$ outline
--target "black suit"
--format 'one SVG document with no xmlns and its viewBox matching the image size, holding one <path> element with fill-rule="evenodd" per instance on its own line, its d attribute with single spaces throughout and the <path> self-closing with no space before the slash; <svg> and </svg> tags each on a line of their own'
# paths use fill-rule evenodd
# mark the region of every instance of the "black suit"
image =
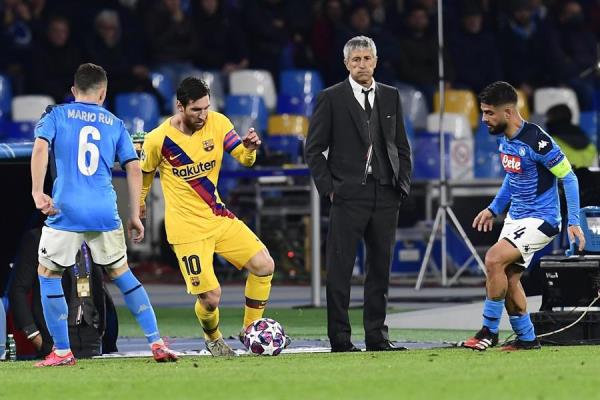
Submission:
<svg viewBox="0 0 600 400">
<path fill-rule="evenodd" d="M 375 90 L 375 100 L 370 118 L 354 96 L 350 82 L 346 80 L 326 89 L 320 94 L 311 120 L 305 149 L 306 159 L 320 194 L 326 196 L 333 193 L 333 203 L 331 207 L 326 257 L 327 285 L 328 335 L 333 348 L 343 348 L 349 344 L 351 333 L 348 315 L 350 295 L 350 282 L 358 243 L 364 237 L 367 250 L 363 316 L 367 348 L 389 340 L 385 323 L 391 254 L 395 239 L 395 234 L 400 203 L 409 193 L 411 169 L 410 148 L 405 132 L 399 92 L 395 88 L 377 83 Z M 375 150 L 372 164 L 372 173 L 365 176 L 367 152 L 371 142 Z M 327 148 L 328 154 L 327 158 L 322 154 Z"/>
</svg>

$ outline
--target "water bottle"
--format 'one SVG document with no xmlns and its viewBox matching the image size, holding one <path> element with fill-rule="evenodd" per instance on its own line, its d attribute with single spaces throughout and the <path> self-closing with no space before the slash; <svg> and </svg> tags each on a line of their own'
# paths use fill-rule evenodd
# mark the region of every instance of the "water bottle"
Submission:
<svg viewBox="0 0 600 400">
<path fill-rule="evenodd" d="M 16 345 L 13 334 L 8 334 L 7 344 L 6 342 L 7 357 L 9 361 L 17 361 Z"/>
</svg>

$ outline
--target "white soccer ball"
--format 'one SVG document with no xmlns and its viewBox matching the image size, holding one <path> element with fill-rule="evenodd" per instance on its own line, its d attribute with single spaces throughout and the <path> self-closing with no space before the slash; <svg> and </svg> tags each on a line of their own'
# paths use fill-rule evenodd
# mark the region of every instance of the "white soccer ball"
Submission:
<svg viewBox="0 0 600 400">
<path fill-rule="evenodd" d="M 286 347 L 286 338 L 283 327 L 275 320 L 268 318 L 262 318 L 251 323 L 246 329 L 244 333 L 244 346 L 252 353 L 258 355 L 269 355 L 276 356 Z"/>
</svg>

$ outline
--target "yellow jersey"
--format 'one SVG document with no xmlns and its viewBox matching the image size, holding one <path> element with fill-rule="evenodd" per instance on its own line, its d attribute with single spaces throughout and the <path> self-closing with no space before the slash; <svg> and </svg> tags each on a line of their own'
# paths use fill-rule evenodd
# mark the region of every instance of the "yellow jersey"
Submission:
<svg viewBox="0 0 600 400">
<path fill-rule="evenodd" d="M 227 152 L 245 166 L 253 166 L 256 156 L 255 151 L 247 149 L 243 146 L 242 141 L 228 118 L 219 112 L 209 111 L 205 125 L 191 135 L 187 135 L 171 125 L 171 117 L 145 136 L 141 157 L 141 165 L 142 171 L 152 177 L 158 168 L 165 201 L 165 223 L 168 242 L 172 244 L 188 243 L 204 239 L 218 233 L 224 218 L 235 218 L 234 214 L 225 207 L 217 191 L 218 180 L 224 152 Z M 142 205 L 150 188 L 151 180 L 145 178 L 142 193 Z"/>
</svg>

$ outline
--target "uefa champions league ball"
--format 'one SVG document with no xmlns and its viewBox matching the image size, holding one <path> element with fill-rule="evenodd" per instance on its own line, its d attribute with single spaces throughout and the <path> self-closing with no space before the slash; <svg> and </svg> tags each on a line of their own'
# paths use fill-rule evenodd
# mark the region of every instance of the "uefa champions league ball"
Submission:
<svg viewBox="0 0 600 400">
<path fill-rule="evenodd" d="M 244 346 L 252 353 L 258 355 L 269 355 L 276 356 L 286 347 L 286 338 L 283 327 L 275 320 L 268 318 L 262 318 L 251 323 L 246 329 L 244 333 Z"/>
</svg>

